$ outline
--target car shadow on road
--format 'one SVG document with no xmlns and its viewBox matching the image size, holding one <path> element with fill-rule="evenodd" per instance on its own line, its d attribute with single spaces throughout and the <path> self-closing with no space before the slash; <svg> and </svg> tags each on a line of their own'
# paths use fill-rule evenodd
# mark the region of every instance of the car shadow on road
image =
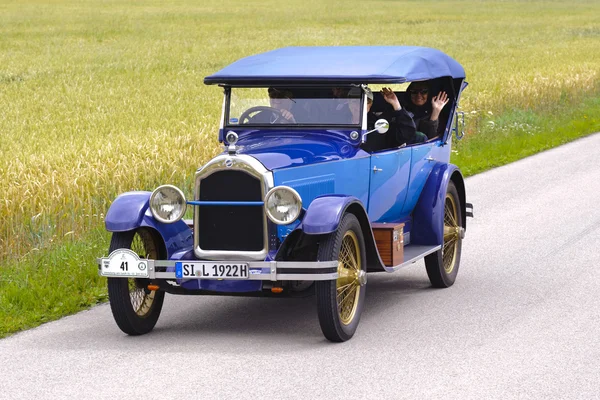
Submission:
<svg viewBox="0 0 600 400">
<path fill-rule="evenodd" d="M 251 352 L 253 348 L 268 348 L 275 353 L 292 349 L 312 348 L 316 345 L 327 345 L 319 326 L 315 296 L 304 298 L 258 298 L 211 296 L 170 296 L 165 297 L 165 304 L 157 326 L 150 334 L 134 337 L 123 334 L 114 323 L 108 307 L 90 324 L 82 324 L 76 329 L 63 332 L 61 342 L 48 343 L 51 347 L 66 346 L 70 349 L 102 346 L 108 349 L 147 352 L 149 344 L 153 350 L 180 351 L 184 349 L 203 348 L 207 351 L 217 351 L 222 353 Z M 408 308 L 410 303 L 429 290 L 430 286 L 426 277 L 400 274 L 369 274 L 368 290 L 361 324 L 379 324 L 390 314 L 398 315 Z M 73 335 L 72 341 L 63 337 Z"/>
<path fill-rule="evenodd" d="M 318 322 L 316 296 L 311 296 L 306 298 L 239 298 L 221 297 L 203 301 L 202 297 L 196 298 L 192 307 L 178 310 L 168 309 L 169 317 L 161 321 L 160 331 L 176 331 L 181 335 L 189 334 L 193 336 L 202 333 L 224 335 L 236 335 L 241 329 L 245 335 L 264 336 L 271 339 L 275 336 L 301 338 L 312 336 L 318 340 L 322 337 Z M 412 297 L 417 292 L 427 292 L 431 287 L 428 280 L 421 278 L 395 276 L 383 274 L 370 274 L 365 309 L 370 314 L 384 314 L 387 310 Z"/>
</svg>

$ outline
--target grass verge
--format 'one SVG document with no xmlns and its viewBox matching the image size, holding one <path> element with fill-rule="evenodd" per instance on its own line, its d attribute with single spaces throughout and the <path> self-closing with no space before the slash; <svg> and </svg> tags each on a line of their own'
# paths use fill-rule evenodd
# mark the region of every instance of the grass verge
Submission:
<svg viewBox="0 0 600 400">
<path fill-rule="evenodd" d="M 95 259 L 105 254 L 110 236 L 105 230 L 98 229 L 91 232 L 81 240 L 66 242 L 53 248 L 48 248 L 30 253 L 18 261 L 0 266 L 0 338 L 21 330 L 31 328 L 76 312 L 107 300 L 106 280 L 98 276 Z"/>
<path fill-rule="evenodd" d="M 600 96 L 584 99 L 580 105 L 565 104 L 540 112 L 529 110 L 510 110 L 496 117 L 488 114 L 485 118 L 479 118 L 470 125 L 472 130 L 474 125 L 477 130 L 476 134 L 468 133 L 461 141 L 455 142 L 453 151 L 452 162 L 459 166 L 462 172 L 467 176 L 509 163 L 596 132 L 600 132 Z"/>
</svg>

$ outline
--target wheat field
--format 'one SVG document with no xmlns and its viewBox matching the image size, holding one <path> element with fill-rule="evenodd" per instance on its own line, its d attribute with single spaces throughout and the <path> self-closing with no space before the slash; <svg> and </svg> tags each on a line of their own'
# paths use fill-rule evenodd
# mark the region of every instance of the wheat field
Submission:
<svg viewBox="0 0 600 400">
<path fill-rule="evenodd" d="M 220 151 L 216 138 L 223 95 L 218 87 L 203 86 L 203 78 L 242 56 L 291 45 L 417 45 L 439 48 L 464 65 L 470 85 L 463 97 L 462 106 L 471 121 L 467 133 L 474 137 L 482 120 L 518 109 L 548 114 L 565 102 L 575 107 L 584 99 L 599 96 L 600 84 L 600 1 L 347 1 L 341 2 L 308 0 L 287 2 L 226 0 L 220 2 L 102 1 L 0 1 L 0 269 L 3 262 L 67 241 L 82 240 L 88 231 L 102 226 L 104 214 L 117 194 L 131 190 L 151 190 L 160 183 L 172 183 L 191 193 L 193 171 Z"/>
</svg>

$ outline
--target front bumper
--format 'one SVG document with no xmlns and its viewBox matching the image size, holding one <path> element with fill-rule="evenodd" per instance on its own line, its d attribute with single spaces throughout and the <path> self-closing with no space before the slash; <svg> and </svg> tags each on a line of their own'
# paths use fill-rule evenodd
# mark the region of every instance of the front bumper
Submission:
<svg viewBox="0 0 600 400">
<path fill-rule="evenodd" d="M 317 261 L 313 262 L 305 261 L 237 261 L 222 261 L 227 264 L 244 264 L 248 265 L 248 277 L 243 279 L 235 279 L 241 281 L 255 280 L 264 281 L 313 281 L 334 280 L 338 278 L 337 265 L 338 261 Z M 182 278 L 177 276 L 176 271 L 176 263 L 189 261 L 202 262 L 202 260 L 153 260 L 137 259 L 147 263 L 147 276 L 142 277 L 153 280 L 157 279 L 174 280 L 190 280 L 207 279 L 203 277 L 188 277 Z M 121 249 L 113 252 L 109 257 L 97 259 L 99 274 L 105 276 L 102 272 L 102 266 L 110 262 L 111 258 L 120 254 Z M 110 277 L 123 278 L 140 278 L 140 275 L 129 275 L 125 273 L 118 276 L 111 275 Z M 207 261 L 211 263 L 219 263 L 215 261 Z M 228 278 L 220 278 L 224 281 Z"/>
</svg>

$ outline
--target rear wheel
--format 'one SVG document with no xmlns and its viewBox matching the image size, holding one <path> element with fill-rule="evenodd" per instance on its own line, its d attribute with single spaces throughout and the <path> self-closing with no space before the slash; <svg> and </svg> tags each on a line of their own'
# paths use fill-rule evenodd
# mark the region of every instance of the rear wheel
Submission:
<svg viewBox="0 0 600 400">
<path fill-rule="evenodd" d="M 358 218 L 351 214 L 345 214 L 336 232 L 332 233 L 319 246 L 318 261 L 337 260 L 337 268 L 338 276 L 337 280 L 323 281 L 316 282 L 316 289 L 319 319 L 322 331 L 326 338 L 334 342 L 342 342 L 352 338 L 357 328 L 363 307 L 366 290 L 366 255 L 364 239 Z"/>
<path fill-rule="evenodd" d="M 108 291 L 110 304 L 113 316 L 120 329 L 128 335 L 140 335 L 150 332 L 154 327 L 161 313 L 165 293 L 161 291 L 152 291 L 147 289 L 148 279 L 118 278 L 108 278 Z M 141 228 L 134 231 L 126 232 L 115 232 L 112 236 L 109 253 L 117 249 L 123 248 L 130 249 L 143 259 L 159 259 L 159 252 L 160 246 L 154 234 L 148 229 Z"/>
<path fill-rule="evenodd" d="M 462 241 L 464 234 L 464 229 L 462 226 L 462 217 L 460 200 L 457 189 L 452 181 L 450 180 L 445 197 L 444 212 L 443 243 L 442 248 L 436 252 L 425 257 L 425 262 L 427 273 L 433 287 L 443 288 L 451 286 L 455 281 L 458 272 L 460 261 Z"/>
</svg>

